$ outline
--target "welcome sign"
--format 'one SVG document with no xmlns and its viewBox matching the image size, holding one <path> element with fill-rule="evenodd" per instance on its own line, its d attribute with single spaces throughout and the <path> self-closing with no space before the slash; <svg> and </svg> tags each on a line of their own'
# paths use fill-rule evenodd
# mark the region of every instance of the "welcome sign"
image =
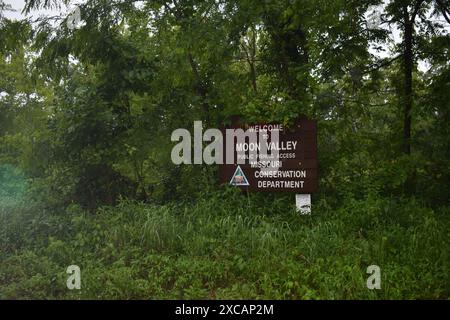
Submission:
<svg viewBox="0 0 450 320">
<path fill-rule="evenodd" d="M 225 157 L 229 159 L 231 155 L 226 155 L 227 150 L 233 150 L 233 163 L 227 162 L 221 165 L 219 172 L 221 182 L 236 186 L 244 190 L 263 191 L 278 191 L 291 192 L 299 194 L 309 194 L 317 191 L 318 185 L 317 134 L 317 122 L 303 118 L 297 120 L 291 127 L 279 124 L 231 125 L 233 130 L 242 129 L 248 134 L 254 133 L 257 139 L 236 139 L 232 136 L 224 135 L 225 145 L 234 144 L 234 148 L 224 148 Z"/>
</svg>

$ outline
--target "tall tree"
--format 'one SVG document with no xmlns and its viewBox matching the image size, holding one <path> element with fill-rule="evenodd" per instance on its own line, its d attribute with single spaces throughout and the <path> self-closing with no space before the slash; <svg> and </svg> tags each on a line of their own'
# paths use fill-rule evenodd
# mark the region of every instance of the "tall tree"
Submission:
<svg viewBox="0 0 450 320">
<path fill-rule="evenodd" d="M 442 0 L 417 0 L 413 1 L 401 0 L 394 0 L 389 2 L 386 8 L 386 15 L 385 21 L 390 25 L 395 25 L 401 32 L 401 43 L 396 49 L 397 54 L 401 57 L 402 64 L 401 65 L 403 88 L 400 101 L 403 112 L 403 129 L 402 148 L 405 155 L 409 156 L 412 151 L 413 139 L 412 135 L 413 129 L 413 118 L 417 93 L 414 82 L 414 76 L 417 71 L 418 58 L 427 59 L 431 56 L 420 44 L 427 41 L 431 38 L 442 35 L 445 29 L 441 23 L 435 20 L 443 17 L 448 21 L 450 2 Z M 415 192 L 416 187 L 417 173 L 416 169 L 412 169 L 409 173 L 405 182 L 405 190 L 410 193 Z"/>
<path fill-rule="evenodd" d="M 417 59 L 420 56 L 425 57 L 418 45 L 422 39 L 431 35 L 440 33 L 443 29 L 441 23 L 434 19 L 444 16 L 448 23 L 450 12 L 450 2 L 443 0 L 432 1 L 430 0 L 417 0 L 413 1 L 403 0 L 395 0 L 389 2 L 386 9 L 388 19 L 385 21 L 391 24 L 395 24 L 402 33 L 402 38 L 401 45 L 397 50 L 402 57 L 403 87 L 403 96 L 401 100 L 403 107 L 403 150 L 405 154 L 411 154 L 411 145 L 412 117 L 414 105 L 414 99 L 415 93 L 413 81 L 413 75 L 416 71 Z"/>
</svg>

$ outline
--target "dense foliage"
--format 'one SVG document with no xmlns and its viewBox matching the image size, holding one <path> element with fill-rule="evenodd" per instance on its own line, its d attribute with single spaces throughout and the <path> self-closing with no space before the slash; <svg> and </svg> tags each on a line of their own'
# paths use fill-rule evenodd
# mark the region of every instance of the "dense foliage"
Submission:
<svg viewBox="0 0 450 320">
<path fill-rule="evenodd" d="M 31 210 L 27 207 L 1 211 L 0 240 L 7 245 L 1 247 L 0 294 L 1 298 L 116 299 L 315 299 L 438 299 L 446 298 L 450 295 L 449 209 L 432 210 L 415 201 L 390 199 L 348 200 L 340 209 L 332 209 L 324 199 L 314 206 L 314 216 L 299 216 L 289 201 L 272 199 L 264 201 L 262 197 L 252 196 L 244 200 L 242 195 L 230 191 L 203 195 L 196 204 L 146 205 L 122 200 L 116 207 L 102 207 L 93 215 L 74 205 L 55 216 L 43 211 Z M 375 263 L 382 268 L 382 290 L 368 290 L 366 286 L 366 267 Z M 72 264 L 78 264 L 82 271 L 82 290 L 67 290 L 65 268 Z"/>
<path fill-rule="evenodd" d="M 448 298 L 450 285 L 450 63 L 450 0 L 329 1 L 307 0 L 159 0 L 139 1 L 117 0 L 86 0 L 80 6 L 83 25 L 70 29 L 65 15 L 37 19 L 10 20 L 5 17 L 10 8 L 0 0 L 0 298 Z M 172 130 L 192 127 L 194 120 L 203 120 L 206 127 L 221 127 L 236 115 L 247 121 L 277 121 L 288 125 L 302 114 L 318 122 L 320 189 L 313 197 L 313 216 L 299 216 L 293 209 L 293 194 L 240 194 L 219 185 L 216 166 L 196 165 L 175 166 L 170 159 Z M 81 265 L 83 277 L 83 290 L 68 291 L 65 285 L 67 265 Z M 366 267 L 372 263 L 382 267 L 382 290 L 366 289 Z M 68 2 L 56 0 L 27 0 L 26 12 Z"/>
</svg>

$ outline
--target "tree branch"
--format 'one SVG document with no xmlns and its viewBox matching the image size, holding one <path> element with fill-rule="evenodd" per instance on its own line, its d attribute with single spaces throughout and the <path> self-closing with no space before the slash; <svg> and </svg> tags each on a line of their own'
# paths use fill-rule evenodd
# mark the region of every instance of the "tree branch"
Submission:
<svg viewBox="0 0 450 320">
<path fill-rule="evenodd" d="M 419 0 L 416 4 L 410 18 L 410 23 L 414 23 L 416 16 L 417 15 L 419 10 L 420 10 L 421 6 L 424 1 L 425 0 Z"/>
<path fill-rule="evenodd" d="M 450 10 L 445 8 L 447 7 L 445 5 L 442 1 L 443 0 L 436 0 L 438 6 L 446 21 L 450 24 Z"/>
<path fill-rule="evenodd" d="M 374 66 L 371 68 L 363 72 L 362 75 L 364 75 L 372 72 L 382 68 L 391 64 L 395 61 L 402 57 L 403 55 L 404 54 L 400 54 L 396 56 L 395 57 L 388 60 L 386 60 L 379 64 Z"/>
</svg>

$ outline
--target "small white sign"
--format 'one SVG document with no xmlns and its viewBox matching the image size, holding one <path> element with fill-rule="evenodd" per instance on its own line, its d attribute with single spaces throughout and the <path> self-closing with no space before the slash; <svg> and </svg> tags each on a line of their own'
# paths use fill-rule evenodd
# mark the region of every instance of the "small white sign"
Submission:
<svg viewBox="0 0 450 320">
<path fill-rule="evenodd" d="M 296 205 L 297 211 L 298 211 L 302 214 L 311 214 L 311 195 L 309 194 L 296 194 Z"/>
</svg>

